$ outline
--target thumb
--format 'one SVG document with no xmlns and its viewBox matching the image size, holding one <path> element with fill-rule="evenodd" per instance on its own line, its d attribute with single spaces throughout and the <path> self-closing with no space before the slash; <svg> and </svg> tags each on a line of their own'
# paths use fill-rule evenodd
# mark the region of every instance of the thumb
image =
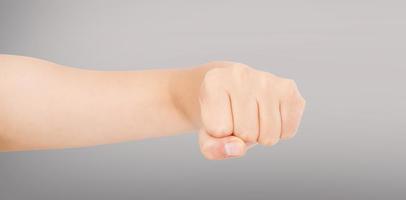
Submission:
<svg viewBox="0 0 406 200">
<path fill-rule="evenodd" d="M 239 157 L 243 156 L 251 145 L 246 144 L 243 140 L 235 136 L 228 136 L 220 138 L 213 137 L 208 134 L 203 128 L 199 132 L 199 144 L 201 151 L 205 158 L 212 160 L 220 160 L 228 158 Z"/>
</svg>

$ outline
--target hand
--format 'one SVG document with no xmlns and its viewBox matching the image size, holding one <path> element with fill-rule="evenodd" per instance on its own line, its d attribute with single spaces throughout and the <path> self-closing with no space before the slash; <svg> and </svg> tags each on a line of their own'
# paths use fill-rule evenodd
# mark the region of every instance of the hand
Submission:
<svg viewBox="0 0 406 200">
<path fill-rule="evenodd" d="M 257 143 L 270 147 L 276 144 L 281 139 L 288 139 L 293 137 L 298 129 L 305 105 L 305 101 L 299 92 L 297 86 L 293 80 L 282 78 L 267 72 L 257 70 L 243 64 L 230 62 L 213 62 L 208 65 L 219 65 L 220 67 L 211 69 L 206 73 L 201 85 L 199 97 L 202 124 L 203 126 L 199 132 L 199 143 L 202 153 L 207 159 L 216 160 L 243 156 L 246 152 L 248 148 Z"/>
</svg>

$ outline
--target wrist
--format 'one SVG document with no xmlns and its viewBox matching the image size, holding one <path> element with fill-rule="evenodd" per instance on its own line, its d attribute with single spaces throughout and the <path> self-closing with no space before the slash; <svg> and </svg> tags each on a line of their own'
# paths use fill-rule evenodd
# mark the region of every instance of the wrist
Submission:
<svg viewBox="0 0 406 200">
<path fill-rule="evenodd" d="M 202 125 L 200 114 L 200 107 L 199 98 L 200 88 L 201 84 L 204 79 L 206 73 L 210 70 L 220 66 L 209 63 L 210 64 L 206 64 L 189 68 L 181 69 L 175 73 L 173 77 L 172 77 L 170 89 L 171 90 L 172 102 L 176 108 L 185 118 L 189 122 L 191 127 L 195 130 L 199 129 Z"/>
</svg>

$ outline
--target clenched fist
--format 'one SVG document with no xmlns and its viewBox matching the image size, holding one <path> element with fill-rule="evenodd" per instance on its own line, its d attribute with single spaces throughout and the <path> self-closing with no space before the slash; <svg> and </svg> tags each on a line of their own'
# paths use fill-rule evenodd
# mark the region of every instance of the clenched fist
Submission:
<svg viewBox="0 0 406 200">
<path fill-rule="evenodd" d="M 210 69 L 205 75 L 200 88 L 199 99 L 201 114 L 201 118 L 203 126 L 199 132 L 199 142 L 202 153 L 206 158 L 215 160 L 243 156 L 248 148 L 256 143 L 271 147 L 277 143 L 281 139 L 288 139 L 293 137 L 298 129 L 305 105 L 305 101 L 299 92 L 297 86 L 293 80 L 282 78 L 267 72 L 257 70 L 243 64 L 228 62 L 219 62 L 222 67 Z"/>
<path fill-rule="evenodd" d="M 200 66 L 188 68 L 144 70 L 138 71 L 108 71 L 86 70 L 62 65 L 39 59 L 21 56 L 0 55 L 0 151 L 9 151 L 81 147 L 165 136 L 199 130 L 199 142 L 202 153 L 207 159 L 221 159 L 244 156 L 248 148 L 258 143 L 267 146 L 272 146 L 280 140 L 293 137 L 298 127 L 305 106 L 305 102 L 293 81 L 251 68 L 243 64 L 231 62 L 213 62 Z"/>
</svg>

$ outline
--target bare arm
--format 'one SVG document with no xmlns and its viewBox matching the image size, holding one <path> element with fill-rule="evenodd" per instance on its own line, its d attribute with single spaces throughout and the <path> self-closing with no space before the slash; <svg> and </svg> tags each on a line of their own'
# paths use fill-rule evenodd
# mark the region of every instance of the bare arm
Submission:
<svg viewBox="0 0 406 200">
<path fill-rule="evenodd" d="M 194 118 L 198 117 L 198 113 L 185 112 L 183 107 L 199 106 L 196 97 L 199 85 L 204 73 L 204 68 L 132 71 L 94 71 L 68 67 L 45 61 L 28 57 L 0 55 L 0 151 L 74 147 L 102 144 L 153 137 L 170 135 L 195 130 L 198 119 L 192 120 L 191 114 Z M 180 97 L 176 91 L 188 91 Z"/>
<path fill-rule="evenodd" d="M 214 62 L 189 68 L 162 69 L 135 71 L 100 71 L 79 69 L 60 65 L 43 60 L 19 56 L 0 55 L 0 151 L 26 150 L 77 147 L 111 143 L 177 134 L 199 129 L 199 145 L 204 156 L 209 159 L 222 159 L 243 156 L 250 145 L 258 143 L 267 146 L 273 146 L 281 139 L 293 138 L 297 130 L 305 107 L 305 102 L 293 80 L 282 78 L 267 72 L 259 71 L 241 63 L 227 62 Z"/>
</svg>

